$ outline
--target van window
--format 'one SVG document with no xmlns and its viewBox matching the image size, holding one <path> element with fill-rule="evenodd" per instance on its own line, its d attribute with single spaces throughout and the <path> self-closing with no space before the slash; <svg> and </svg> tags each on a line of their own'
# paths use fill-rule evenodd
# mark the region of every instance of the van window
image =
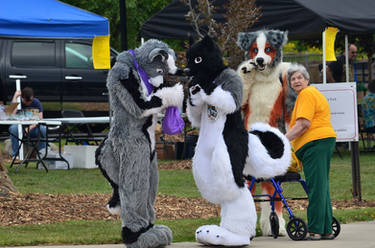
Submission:
<svg viewBox="0 0 375 248">
<path fill-rule="evenodd" d="M 52 66 L 56 66 L 55 42 L 51 41 L 52 42 L 45 41 L 41 42 L 29 41 L 16 41 L 12 43 L 11 60 L 12 66 L 19 67 L 42 67 L 46 66 L 50 67 Z"/>
<path fill-rule="evenodd" d="M 92 49 L 91 45 L 84 44 L 80 43 L 65 43 L 65 67 L 68 68 L 92 69 L 93 69 L 92 53 Z"/>
</svg>

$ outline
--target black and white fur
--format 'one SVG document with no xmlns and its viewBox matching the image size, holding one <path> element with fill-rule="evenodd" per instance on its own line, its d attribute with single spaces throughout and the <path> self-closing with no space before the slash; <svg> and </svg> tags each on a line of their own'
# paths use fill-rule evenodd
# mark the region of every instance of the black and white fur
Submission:
<svg viewBox="0 0 375 248">
<path fill-rule="evenodd" d="M 196 232 L 196 241 L 208 245 L 238 246 L 250 244 L 250 238 L 255 236 L 257 216 L 253 199 L 245 183 L 243 175 L 248 174 L 261 178 L 266 178 L 284 173 L 289 165 L 291 155 L 289 142 L 280 131 L 263 123 L 257 123 L 249 133 L 245 130 L 241 116 L 240 107 L 242 99 L 242 84 L 241 79 L 236 72 L 223 65 L 220 50 L 211 38 L 207 37 L 191 46 L 187 52 L 188 67 L 192 80 L 189 86 L 189 98 L 187 108 L 187 114 L 192 125 L 200 129 L 199 136 L 193 159 L 193 173 L 196 184 L 203 197 L 209 201 L 221 205 L 221 220 L 220 225 L 205 225 L 198 228 Z"/>
</svg>

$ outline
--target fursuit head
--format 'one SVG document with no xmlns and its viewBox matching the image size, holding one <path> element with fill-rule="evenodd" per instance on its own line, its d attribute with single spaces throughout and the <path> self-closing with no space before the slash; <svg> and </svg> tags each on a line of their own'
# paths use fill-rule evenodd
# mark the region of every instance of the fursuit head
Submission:
<svg viewBox="0 0 375 248">
<path fill-rule="evenodd" d="M 255 236 L 257 216 L 254 202 L 252 196 L 245 183 L 244 175 L 254 175 L 258 177 L 268 177 L 283 174 L 289 166 L 291 154 L 289 140 L 278 130 L 265 123 L 254 123 L 249 133 L 244 127 L 241 112 L 242 90 L 243 86 L 239 75 L 233 70 L 224 66 L 221 51 L 212 38 L 206 35 L 203 39 L 190 46 L 186 53 L 187 61 L 186 73 L 192 78 L 189 84 L 189 94 L 187 106 L 187 115 L 193 127 L 199 128 L 199 136 L 192 163 L 194 180 L 201 194 L 207 200 L 221 206 L 221 218 L 220 225 L 205 225 L 198 228 L 195 234 L 197 242 L 207 245 L 240 246 L 250 244 L 250 239 Z"/>
<path fill-rule="evenodd" d="M 178 70 L 175 64 L 176 54 L 166 43 L 152 38 L 134 50 L 124 51 L 118 55 L 115 64 L 109 73 L 107 81 L 111 109 L 114 113 L 108 136 L 101 144 L 96 151 L 96 162 L 113 189 L 113 195 L 108 203 L 107 207 L 110 212 L 120 214 L 122 225 L 122 239 L 127 248 L 152 248 L 169 245 L 172 240 L 172 232 L 168 226 L 154 224 L 155 218 L 154 205 L 158 187 L 158 178 L 157 155 L 155 151 L 155 130 L 158 119 L 158 114 L 171 106 L 181 107 L 183 100 L 183 88 L 181 84 L 171 86 L 164 81 L 164 76 L 169 73 L 173 74 Z"/>
<path fill-rule="evenodd" d="M 287 42 L 287 32 L 276 30 L 261 30 L 256 32 L 240 33 L 238 35 L 237 45 L 245 52 L 246 60 L 239 65 L 237 72 L 242 79 L 244 90 L 244 96 L 242 102 L 242 108 L 244 111 L 244 123 L 247 130 L 250 130 L 253 123 L 261 122 L 267 123 L 285 133 L 289 124 L 291 114 L 297 95 L 289 86 L 286 80 L 286 73 L 291 64 L 282 62 L 282 48 Z M 260 224 L 263 235 L 267 236 L 271 236 L 272 232 L 269 220 L 271 212 L 271 205 L 267 202 L 261 202 L 261 213 Z M 275 201 L 275 210 L 278 216 L 280 224 L 279 235 L 286 235 L 285 222 L 282 216 L 282 201 Z M 275 190 L 271 183 L 261 182 L 262 194 L 272 195 Z"/>
</svg>

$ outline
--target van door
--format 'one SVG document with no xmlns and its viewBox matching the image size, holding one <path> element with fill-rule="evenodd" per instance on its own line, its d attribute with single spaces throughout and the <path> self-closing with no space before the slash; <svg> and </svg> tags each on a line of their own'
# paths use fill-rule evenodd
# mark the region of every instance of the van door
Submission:
<svg viewBox="0 0 375 248">
<path fill-rule="evenodd" d="M 28 86 L 33 88 L 36 97 L 42 101 L 59 101 L 61 70 L 58 65 L 57 56 L 57 46 L 55 40 L 47 40 L 9 39 L 6 43 L 7 48 L 4 50 L 8 59 L 8 65 L 5 69 L 5 79 L 8 92 L 8 97 L 11 99 L 15 91 L 15 79 L 10 78 L 11 75 L 22 75 L 27 77 L 21 80 L 21 88 Z"/>
<path fill-rule="evenodd" d="M 93 66 L 92 47 L 92 41 L 78 40 L 64 40 L 63 48 L 64 52 L 64 65 L 62 69 L 62 73 L 64 84 L 64 99 L 71 101 L 92 101 L 94 102 L 99 101 L 103 102 L 108 100 L 107 94 L 106 81 L 108 70 L 99 69 L 95 70 Z"/>
</svg>

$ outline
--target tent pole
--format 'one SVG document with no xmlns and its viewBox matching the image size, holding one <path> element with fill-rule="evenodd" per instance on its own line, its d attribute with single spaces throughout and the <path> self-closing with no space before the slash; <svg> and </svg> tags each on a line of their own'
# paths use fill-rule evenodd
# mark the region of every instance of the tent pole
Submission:
<svg viewBox="0 0 375 248">
<path fill-rule="evenodd" d="M 346 76 L 346 82 L 349 82 L 349 65 L 348 50 L 348 36 L 349 35 L 345 34 L 345 60 Z"/>
<path fill-rule="evenodd" d="M 322 48 L 323 54 L 322 61 L 323 59 L 322 63 L 323 67 L 322 66 L 323 70 L 323 84 L 326 84 L 327 83 L 326 74 L 326 62 L 325 57 L 326 57 L 325 53 L 326 55 L 325 46 L 325 31 L 323 31 L 322 36 L 322 45 L 323 43 Z"/>
<path fill-rule="evenodd" d="M 123 51 L 128 50 L 127 35 L 127 27 L 126 23 L 127 21 L 126 0 L 119 0 L 120 10 L 120 21 L 121 39 L 121 47 Z"/>
</svg>

